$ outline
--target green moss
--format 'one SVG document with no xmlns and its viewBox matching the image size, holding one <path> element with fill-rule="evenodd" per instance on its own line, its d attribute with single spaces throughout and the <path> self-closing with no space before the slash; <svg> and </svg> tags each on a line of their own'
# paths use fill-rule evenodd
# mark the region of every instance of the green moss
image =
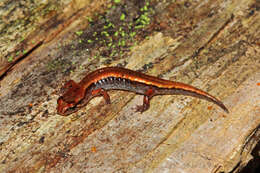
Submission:
<svg viewBox="0 0 260 173">
<path fill-rule="evenodd" d="M 136 34 L 136 32 L 132 32 L 128 35 L 130 35 L 130 37 L 134 37 Z"/>
<path fill-rule="evenodd" d="M 114 34 L 115 37 L 116 35 L 116 38 L 119 34 L 119 32 L 117 30 Z"/>
<path fill-rule="evenodd" d="M 106 57 L 108 54 L 110 57 L 115 56 L 122 56 L 124 52 L 130 50 L 132 46 L 138 44 L 134 39 L 137 34 L 141 36 L 137 38 L 143 38 L 146 36 L 141 34 L 145 32 L 144 28 L 152 22 L 150 17 L 152 9 L 149 6 L 149 0 L 146 0 L 144 5 L 136 12 L 140 15 L 137 19 L 133 19 L 127 10 L 132 8 L 127 8 L 125 1 L 113 0 L 110 4 L 111 9 L 109 7 L 103 15 L 96 14 L 93 19 L 90 17 L 85 17 L 91 24 L 89 33 L 85 31 L 83 36 L 83 31 L 76 31 L 75 34 L 80 37 L 78 43 L 89 43 L 85 44 L 87 48 L 91 50 L 90 47 L 102 47 L 99 52 L 95 53 L 94 57 Z M 110 19 L 107 14 L 111 14 L 111 11 L 114 12 L 116 8 L 125 9 L 122 13 L 112 13 L 119 16 L 112 16 Z M 132 20 L 134 22 L 128 22 Z"/>
<path fill-rule="evenodd" d="M 125 37 L 126 35 L 125 31 L 121 31 L 120 34 L 122 37 Z"/>
<path fill-rule="evenodd" d="M 24 37 L 21 37 L 20 42 L 22 42 L 26 39 Z"/>
<path fill-rule="evenodd" d="M 120 20 L 123 21 L 125 20 L 125 14 L 123 12 L 120 17 Z"/>
<path fill-rule="evenodd" d="M 55 60 L 53 60 L 49 62 L 48 63 L 46 66 L 49 71 L 55 71 L 59 69 L 61 70 L 65 70 L 66 68 L 63 67 L 67 66 L 62 62 L 64 61 L 53 59 Z"/>
<path fill-rule="evenodd" d="M 121 0 L 114 0 L 114 1 L 116 4 L 121 2 Z"/>
<path fill-rule="evenodd" d="M 126 45 L 126 41 L 124 40 L 122 40 L 121 43 L 122 46 L 125 46 Z"/>
<path fill-rule="evenodd" d="M 11 57 L 8 57 L 8 62 L 12 62 L 13 60 L 13 56 L 9 56 Z"/>
<path fill-rule="evenodd" d="M 109 37 L 109 33 L 106 31 L 103 31 L 100 33 L 106 37 Z"/>
<path fill-rule="evenodd" d="M 75 34 L 79 36 L 81 36 L 83 33 L 83 31 L 79 30 L 81 31 L 76 31 Z"/>
<path fill-rule="evenodd" d="M 111 47 L 112 45 L 112 43 L 110 43 L 106 46 Z"/>
<path fill-rule="evenodd" d="M 105 24 L 103 28 L 106 29 L 110 28 L 110 27 L 114 28 L 115 27 L 114 24 L 108 21 L 108 24 L 106 26 Z"/>
<path fill-rule="evenodd" d="M 86 16 L 86 18 L 88 21 L 89 22 L 93 22 L 93 19 L 90 17 Z"/>
<path fill-rule="evenodd" d="M 27 50 L 23 50 L 23 54 L 26 54 L 28 51 Z"/>
</svg>

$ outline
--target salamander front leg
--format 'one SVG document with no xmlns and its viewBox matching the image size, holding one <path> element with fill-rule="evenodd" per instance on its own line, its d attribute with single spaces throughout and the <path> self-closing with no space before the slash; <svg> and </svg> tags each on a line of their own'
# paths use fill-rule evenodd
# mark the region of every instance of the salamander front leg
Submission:
<svg viewBox="0 0 260 173">
<path fill-rule="evenodd" d="M 110 98 L 110 97 L 106 91 L 107 90 L 105 90 L 101 88 L 95 90 L 94 91 L 93 89 L 91 93 L 92 97 L 99 96 L 103 96 L 107 104 L 110 104 L 111 103 Z"/>
</svg>

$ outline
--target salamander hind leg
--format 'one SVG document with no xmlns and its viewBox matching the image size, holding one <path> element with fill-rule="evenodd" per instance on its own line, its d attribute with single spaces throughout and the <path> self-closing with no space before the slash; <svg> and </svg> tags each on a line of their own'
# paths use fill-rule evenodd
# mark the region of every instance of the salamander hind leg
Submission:
<svg viewBox="0 0 260 173">
<path fill-rule="evenodd" d="M 148 96 L 144 96 L 143 101 L 143 105 L 137 105 L 136 108 L 136 112 L 138 112 L 142 113 L 147 110 L 150 106 L 150 100 Z"/>
<path fill-rule="evenodd" d="M 143 101 L 143 105 L 140 105 L 136 106 L 136 112 L 140 112 L 142 113 L 147 110 L 149 109 L 150 105 L 150 100 L 154 95 L 154 89 L 151 88 L 147 90 L 144 95 Z"/>
</svg>

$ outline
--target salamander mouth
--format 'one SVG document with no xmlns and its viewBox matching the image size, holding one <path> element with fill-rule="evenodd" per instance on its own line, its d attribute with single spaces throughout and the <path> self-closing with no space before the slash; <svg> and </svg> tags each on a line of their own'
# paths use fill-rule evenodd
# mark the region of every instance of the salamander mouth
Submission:
<svg viewBox="0 0 260 173">
<path fill-rule="evenodd" d="M 58 114 L 63 115 L 68 115 L 68 113 L 67 113 L 69 108 L 73 107 L 75 106 L 71 106 L 74 104 L 68 103 L 65 101 L 64 101 L 63 97 L 60 97 L 57 101 L 57 110 Z"/>
<path fill-rule="evenodd" d="M 63 100 L 63 104 L 64 106 L 62 110 L 61 109 L 61 114 L 66 115 L 68 115 L 77 111 L 83 106 L 83 100 L 81 100 L 77 103 L 76 104 L 72 103 L 68 103 Z"/>
</svg>

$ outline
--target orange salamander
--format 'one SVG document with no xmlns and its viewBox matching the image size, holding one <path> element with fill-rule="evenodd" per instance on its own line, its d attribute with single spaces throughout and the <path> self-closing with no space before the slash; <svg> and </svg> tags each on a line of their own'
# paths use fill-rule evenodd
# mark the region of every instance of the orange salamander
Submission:
<svg viewBox="0 0 260 173">
<path fill-rule="evenodd" d="M 107 92 L 109 90 L 122 90 L 134 92 L 138 94 L 144 95 L 143 101 L 143 105 L 137 107 L 137 111 L 144 112 L 149 108 L 150 104 L 150 100 L 153 96 L 158 95 L 186 95 L 195 97 L 207 100 L 214 103 L 220 107 L 226 112 L 228 113 L 228 110 L 222 102 L 213 96 L 199 89 L 189 85 L 183 83 L 166 80 L 151 76 L 138 72 L 123 68 L 117 67 L 106 67 L 94 71 L 85 76 L 78 84 L 72 80 L 68 81 L 63 87 L 64 93 L 57 101 L 58 104 L 57 109 L 58 114 L 65 116 L 77 111 L 88 103 L 93 97 L 98 96 L 103 96 L 106 102 L 106 103 L 110 103 L 110 98 Z"/>
</svg>

